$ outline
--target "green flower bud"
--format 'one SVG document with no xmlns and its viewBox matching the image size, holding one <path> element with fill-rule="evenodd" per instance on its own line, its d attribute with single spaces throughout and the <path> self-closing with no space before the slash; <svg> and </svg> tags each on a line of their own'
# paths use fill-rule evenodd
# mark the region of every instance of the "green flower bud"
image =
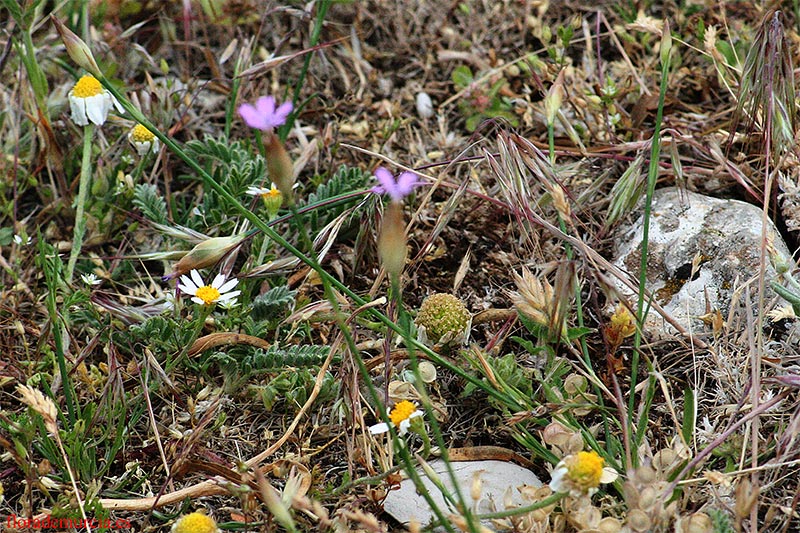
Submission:
<svg viewBox="0 0 800 533">
<path fill-rule="evenodd" d="M 401 203 L 391 202 L 387 208 L 382 223 L 381 230 L 378 241 L 378 251 L 382 266 L 390 275 L 399 276 L 402 272 L 405 266 L 407 255 L 407 241 L 403 219 L 402 208 Z"/>
<path fill-rule="evenodd" d="M 267 166 L 269 176 L 272 181 L 280 191 L 286 204 L 291 206 L 294 202 L 293 195 L 293 188 L 295 180 L 292 161 L 276 134 L 269 134 L 265 143 Z"/>
<path fill-rule="evenodd" d="M 217 237 L 208 239 L 198 244 L 177 262 L 173 268 L 173 272 L 165 276 L 164 280 L 174 279 L 193 270 L 198 270 L 209 267 L 215 264 L 245 240 L 249 236 L 246 233 L 227 237 Z"/>
<path fill-rule="evenodd" d="M 424 328 L 425 337 L 431 342 L 444 344 L 453 341 L 460 341 L 465 338 L 471 322 L 471 314 L 461 300 L 452 295 L 444 293 L 436 293 L 426 298 L 419 309 L 415 323 L 420 329 Z"/>
<path fill-rule="evenodd" d="M 98 78 L 102 77 L 102 73 L 99 68 L 88 45 L 74 33 L 70 30 L 58 19 L 51 14 L 51 19 L 55 27 L 66 47 L 67 53 L 74 62 Z"/>
</svg>

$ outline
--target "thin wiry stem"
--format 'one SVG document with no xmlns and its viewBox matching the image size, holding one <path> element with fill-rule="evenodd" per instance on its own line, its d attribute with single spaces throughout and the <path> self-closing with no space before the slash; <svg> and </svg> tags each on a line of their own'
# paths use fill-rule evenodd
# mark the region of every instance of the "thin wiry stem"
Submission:
<svg viewBox="0 0 800 533">
<path fill-rule="evenodd" d="M 652 201 L 658 176 L 660 151 L 661 147 L 661 131 L 670 64 L 669 52 L 662 49 L 661 66 L 661 79 L 658 105 L 651 145 L 650 162 L 648 172 L 647 190 L 644 207 L 639 285 L 637 307 L 637 318 L 643 325 L 645 317 L 645 300 L 647 277 L 648 255 L 648 241 L 651 215 Z M 634 430 L 633 414 L 635 410 L 636 396 L 635 392 L 639 361 L 639 348 L 641 344 L 641 328 L 636 328 L 634 339 L 634 348 L 631 360 L 631 391 L 629 395 L 628 415 L 631 434 L 635 436 L 632 448 L 637 450 L 646 430 L 650 403 L 648 397 L 655 385 L 652 377 L 648 377 L 648 385 L 645 392 L 645 408 L 641 412 L 638 429 Z M 665 23 L 663 30 L 662 48 L 670 35 L 669 24 Z M 636 461 L 636 454 L 632 457 Z"/>
</svg>

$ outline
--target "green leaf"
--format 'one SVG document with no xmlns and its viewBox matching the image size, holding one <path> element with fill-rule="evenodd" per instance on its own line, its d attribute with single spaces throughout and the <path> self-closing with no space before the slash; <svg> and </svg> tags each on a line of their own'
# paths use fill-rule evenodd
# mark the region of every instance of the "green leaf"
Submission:
<svg viewBox="0 0 800 533">
<path fill-rule="evenodd" d="M 513 336 L 510 338 L 522 347 L 529 353 L 535 355 L 542 351 L 545 348 L 542 346 L 537 346 L 531 341 L 517 336 Z"/>
<path fill-rule="evenodd" d="M 23 14 L 19 0 L 1 0 L 4 7 L 9 10 L 10 13 L 15 22 L 20 26 L 24 26 Z"/>
<path fill-rule="evenodd" d="M 473 75 L 469 67 L 465 65 L 460 65 L 454 69 L 451 75 L 451 79 L 456 86 L 462 89 L 468 86 L 472 83 L 473 79 Z"/>
<path fill-rule="evenodd" d="M 730 44 L 726 41 L 719 40 L 716 44 L 717 49 L 725 58 L 727 63 L 733 66 L 737 65 L 736 56 L 735 52 Z"/>
<path fill-rule="evenodd" d="M 293 305 L 296 292 L 289 290 L 288 286 L 278 286 L 270 289 L 266 292 L 258 297 L 253 301 L 252 318 L 257 321 L 268 320 L 273 320 L 277 318 L 282 318 L 285 311 Z"/>
<path fill-rule="evenodd" d="M 4 227 L 0 229 L 0 246 L 6 246 L 10 245 L 13 239 L 14 233 L 14 229 L 11 227 Z"/>
<path fill-rule="evenodd" d="M 771 285 L 772 289 L 779 295 L 790 303 L 795 314 L 800 316 L 800 296 L 797 295 L 776 282 L 772 282 Z"/>
<path fill-rule="evenodd" d="M 467 118 L 465 126 L 468 132 L 474 132 L 480 123 L 485 117 L 482 113 L 478 113 L 471 116 Z"/>
<path fill-rule="evenodd" d="M 695 428 L 695 398 L 693 389 L 687 385 L 684 390 L 684 410 L 682 428 L 682 433 L 685 443 L 691 443 Z"/>
<path fill-rule="evenodd" d="M 573 341 L 594 331 L 592 328 L 584 327 L 577 327 L 573 328 L 567 328 L 567 341 Z"/>
<path fill-rule="evenodd" d="M 307 200 L 302 205 L 318 204 L 349 192 L 365 188 L 371 177 L 360 169 L 342 165 L 328 181 L 318 185 L 315 191 L 309 194 Z M 350 201 L 338 203 L 334 206 L 330 205 L 308 212 L 306 216 L 310 231 L 315 234 L 323 227 L 332 221 L 349 207 L 360 200 L 355 197 Z"/>
<path fill-rule="evenodd" d="M 158 193 L 157 187 L 152 184 L 136 184 L 134 193 L 133 205 L 141 210 L 143 215 L 148 219 L 159 224 L 168 224 L 167 208 L 164 200 Z"/>
</svg>

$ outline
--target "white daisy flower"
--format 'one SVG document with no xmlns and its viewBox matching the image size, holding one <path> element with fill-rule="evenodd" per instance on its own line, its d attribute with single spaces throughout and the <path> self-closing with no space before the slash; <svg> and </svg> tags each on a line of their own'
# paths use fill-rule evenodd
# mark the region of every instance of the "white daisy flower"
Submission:
<svg viewBox="0 0 800 533">
<path fill-rule="evenodd" d="M 137 124 L 128 132 L 128 139 L 131 144 L 136 150 L 139 155 L 143 156 L 152 150 L 155 154 L 160 148 L 160 142 L 151 131 L 141 124 Z"/>
<path fill-rule="evenodd" d="M 596 451 L 592 450 L 568 455 L 561 460 L 553 471 L 549 487 L 555 492 L 569 493 L 573 497 L 577 498 L 583 495 L 591 496 L 597 491 L 601 483 L 612 483 L 617 477 L 617 473 L 611 468 L 605 466 L 604 460 Z"/>
<path fill-rule="evenodd" d="M 232 291 L 238 282 L 235 277 L 225 282 L 225 275 L 220 273 L 216 275 L 214 279 L 210 285 L 205 284 L 202 278 L 197 270 L 193 270 L 189 273 L 191 277 L 184 275 L 180 277 L 180 282 L 177 287 L 182 291 L 192 296 L 192 301 L 201 305 L 211 305 L 221 302 L 225 302 L 236 298 L 242 292 L 238 290 Z"/>
<path fill-rule="evenodd" d="M 389 414 L 389 417 L 394 426 L 398 428 L 398 432 L 401 436 L 406 434 L 410 426 L 412 419 L 417 417 L 422 416 L 423 412 L 411 401 L 404 400 L 395 405 Z M 385 423 L 380 423 L 369 427 L 370 434 L 379 434 L 389 432 L 389 425 Z"/>
<path fill-rule="evenodd" d="M 81 278 L 84 283 L 90 286 L 100 285 L 103 282 L 93 273 L 89 273 L 87 274 L 81 274 Z"/>
<path fill-rule="evenodd" d="M 68 94 L 73 121 L 80 126 L 88 125 L 90 121 L 99 126 L 106 121 L 108 113 L 113 105 L 122 114 L 124 110 L 110 92 L 104 88 L 94 76 L 83 75 Z"/>
<path fill-rule="evenodd" d="M 281 197 L 281 192 L 277 188 L 274 183 L 272 183 L 270 188 L 263 187 L 249 186 L 246 192 L 248 195 L 266 197 Z"/>
</svg>

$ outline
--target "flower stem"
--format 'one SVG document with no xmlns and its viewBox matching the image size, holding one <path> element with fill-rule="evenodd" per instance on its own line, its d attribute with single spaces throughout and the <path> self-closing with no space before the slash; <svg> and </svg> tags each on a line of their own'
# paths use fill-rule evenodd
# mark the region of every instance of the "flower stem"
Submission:
<svg viewBox="0 0 800 533">
<path fill-rule="evenodd" d="M 78 195 L 76 202 L 76 210 L 74 226 L 74 237 L 66 272 L 65 276 L 67 284 L 71 283 L 77 259 L 81 249 L 86 227 L 85 206 L 88 193 L 90 187 L 92 167 L 91 166 L 91 152 L 94 127 L 91 123 L 84 127 L 84 139 Z"/>
<path fill-rule="evenodd" d="M 197 311 L 197 317 L 194 324 L 194 330 L 189 342 L 187 342 L 179 354 L 175 357 L 167 361 L 165 368 L 167 372 L 170 372 L 181 359 L 185 357 L 191 347 L 199 337 L 205 325 L 207 319 L 211 314 L 215 306 L 214 304 L 210 305 L 202 305 L 196 304 Z"/>
</svg>

